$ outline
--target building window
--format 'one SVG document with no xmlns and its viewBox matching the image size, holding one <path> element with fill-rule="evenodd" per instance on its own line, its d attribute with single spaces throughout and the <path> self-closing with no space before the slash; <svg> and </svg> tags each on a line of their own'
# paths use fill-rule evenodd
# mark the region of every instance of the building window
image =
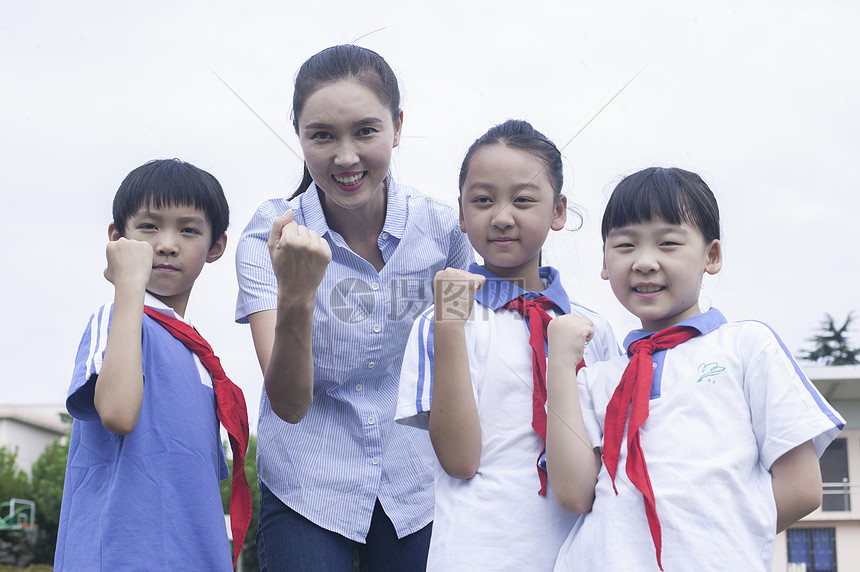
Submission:
<svg viewBox="0 0 860 572">
<path fill-rule="evenodd" d="M 833 441 L 823 453 L 820 459 L 820 464 L 822 480 L 825 483 L 821 509 L 825 511 L 850 511 L 850 504 L 847 449 L 847 438 L 838 438 Z"/>
<path fill-rule="evenodd" d="M 788 562 L 792 564 L 806 564 L 806 572 L 837 572 L 835 557 L 835 528 L 789 528 L 787 534 Z"/>
</svg>

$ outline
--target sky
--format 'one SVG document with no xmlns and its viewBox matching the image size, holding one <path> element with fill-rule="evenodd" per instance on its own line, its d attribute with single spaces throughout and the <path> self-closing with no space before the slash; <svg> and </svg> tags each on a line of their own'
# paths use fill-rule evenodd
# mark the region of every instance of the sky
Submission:
<svg viewBox="0 0 860 572">
<path fill-rule="evenodd" d="M 468 146 L 491 126 L 510 118 L 526 119 L 558 144 L 565 158 L 565 193 L 584 221 L 550 235 L 543 260 L 559 268 L 571 297 L 608 317 L 619 339 L 639 323 L 619 305 L 600 275 L 601 262 L 600 217 L 611 190 L 622 176 L 649 166 L 675 166 L 698 172 L 713 189 L 721 207 L 724 263 L 719 275 L 705 279 L 701 303 L 721 310 L 730 320 L 753 319 L 769 323 L 793 352 L 805 348 L 827 312 L 841 321 L 853 310 L 860 319 L 860 258 L 855 249 L 860 233 L 860 69 L 859 3 L 847 1 L 673 2 L 489 1 L 416 3 L 387 1 L 247 2 L 0 1 L 0 190 L 3 200 L 2 218 L 4 327 L 0 329 L 0 404 L 63 404 L 78 342 L 91 313 L 112 299 L 112 287 L 102 276 L 113 194 L 128 171 L 151 159 L 178 157 L 211 172 L 222 183 L 232 210 L 227 252 L 221 260 L 205 268 L 192 293 L 188 316 L 218 352 L 229 375 L 245 392 L 254 432 L 262 379 L 247 326 L 233 322 L 237 286 L 234 263 L 236 240 L 257 206 L 267 198 L 290 195 L 301 177 L 301 153 L 289 119 L 294 74 L 305 59 L 331 44 L 356 43 L 381 53 L 397 73 L 403 94 L 404 136 L 391 161 L 394 177 L 442 200 L 456 205 L 458 168 Z M 851 334 L 854 345 L 860 344 L 859 326 Z"/>
</svg>

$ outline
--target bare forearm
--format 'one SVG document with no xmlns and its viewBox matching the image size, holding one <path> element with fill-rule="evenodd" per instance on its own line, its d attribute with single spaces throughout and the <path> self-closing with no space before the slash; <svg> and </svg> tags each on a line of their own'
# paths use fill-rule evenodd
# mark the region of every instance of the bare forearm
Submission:
<svg viewBox="0 0 860 572">
<path fill-rule="evenodd" d="M 590 511 L 594 498 L 594 493 L 600 462 L 590 444 L 583 420 L 574 367 L 554 359 L 551 349 L 547 372 L 547 461 L 548 477 L 557 500 L 562 507 L 573 513 L 584 513 Z"/>
<path fill-rule="evenodd" d="M 293 221 L 293 212 L 289 210 L 274 221 L 267 243 L 278 288 L 278 309 L 260 312 L 249 317 L 256 351 L 264 376 L 265 389 L 274 413 L 289 423 L 297 423 L 306 415 L 312 403 L 314 375 L 312 343 L 315 296 L 331 259 L 331 251 L 328 243 L 315 232 Z"/>
<path fill-rule="evenodd" d="M 583 418 L 576 377 L 576 366 L 581 362 L 586 342 L 594 335 L 591 322 L 573 315 L 566 315 L 555 319 L 548 325 L 547 408 L 547 465 L 549 481 L 559 504 L 569 512 L 584 513 L 591 510 L 600 462 L 590 444 Z"/>
<path fill-rule="evenodd" d="M 265 389 L 273 411 L 282 419 L 291 423 L 297 423 L 306 415 L 313 399 L 313 380 L 314 373 L 312 348 L 313 316 L 314 306 L 312 301 L 302 303 L 296 300 L 285 300 L 276 311 L 261 313 L 265 324 L 260 324 L 258 319 L 251 319 L 252 331 L 264 379 Z"/>
<path fill-rule="evenodd" d="M 812 442 L 809 441 L 787 452 L 774 462 L 771 468 L 773 490 L 777 511 L 777 532 L 781 532 L 801 518 L 812 512 L 820 506 L 822 497 L 822 482 L 818 460 Z"/>
<path fill-rule="evenodd" d="M 430 436 L 438 459 L 445 472 L 455 478 L 468 479 L 475 475 L 479 465 L 481 450 L 481 429 L 472 387 L 465 337 L 464 324 L 458 321 L 437 320 L 434 324 L 434 344 L 433 399 L 429 422 Z"/>
<path fill-rule="evenodd" d="M 137 287 L 125 287 L 121 285 L 116 288 L 109 336 L 107 341 L 103 363 L 97 378 L 94 393 L 94 406 L 104 426 L 109 430 L 118 434 L 127 434 L 133 431 L 138 420 L 143 396 L 143 381 L 141 350 L 141 339 L 144 289 Z"/>
</svg>

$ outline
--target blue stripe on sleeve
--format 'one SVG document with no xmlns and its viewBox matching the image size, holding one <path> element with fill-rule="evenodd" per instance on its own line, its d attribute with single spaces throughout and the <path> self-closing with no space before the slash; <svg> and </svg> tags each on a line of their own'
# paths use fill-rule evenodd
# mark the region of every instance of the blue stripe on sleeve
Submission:
<svg viewBox="0 0 860 572">
<path fill-rule="evenodd" d="M 425 328 L 428 321 L 428 314 L 433 310 L 432 306 L 430 309 L 422 313 L 419 319 L 418 332 L 418 374 L 416 390 L 416 412 L 420 413 L 424 412 L 422 405 L 422 398 L 424 391 L 424 385 L 426 377 L 426 361 L 429 354 L 431 363 L 430 365 L 431 385 L 432 383 L 432 352 L 432 332 L 432 320 L 430 320 L 430 327 L 427 339 L 425 341 Z"/>
<path fill-rule="evenodd" d="M 842 430 L 845 425 L 834 413 L 833 410 L 801 369 L 790 352 L 776 332 L 768 325 L 762 322 L 758 322 L 769 329 L 790 361 L 796 373 L 803 382 L 804 386 L 815 401 L 819 408 L 838 429 Z"/>
<path fill-rule="evenodd" d="M 429 319 L 429 323 L 427 339 L 427 353 L 430 369 L 430 378 L 429 401 L 432 405 L 434 365 L 434 327 L 433 329 L 434 321 Z"/>
</svg>

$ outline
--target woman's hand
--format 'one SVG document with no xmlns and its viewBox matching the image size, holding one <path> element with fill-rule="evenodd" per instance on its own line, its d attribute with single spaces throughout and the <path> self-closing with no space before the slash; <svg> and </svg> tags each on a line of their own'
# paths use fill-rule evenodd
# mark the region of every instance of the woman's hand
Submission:
<svg viewBox="0 0 860 572">
<path fill-rule="evenodd" d="M 293 221 L 292 209 L 273 222 L 268 242 L 268 246 L 273 267 L 280 291 L 292 297 L 313 298 L 331 260 L 332 254 L 328 242 L 313 231 Z"/>
</svg>

